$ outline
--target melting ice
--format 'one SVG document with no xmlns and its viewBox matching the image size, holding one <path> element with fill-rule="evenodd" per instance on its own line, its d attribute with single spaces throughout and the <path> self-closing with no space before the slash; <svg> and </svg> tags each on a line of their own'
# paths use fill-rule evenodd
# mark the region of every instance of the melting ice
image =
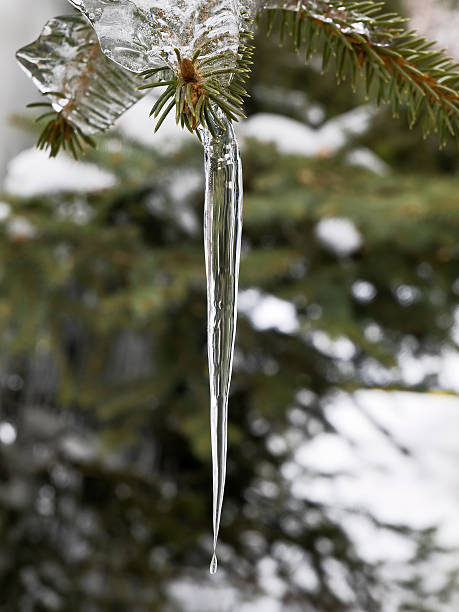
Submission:
<svg viewBox="0 0 459 612">
<path fill-rule="evenodd" d="M 178 48 L 184 57 L 191 58 L 195 49 L 202 48 L 201 57 L 227 53 L 232 55 L 235 63 L 239 42 L 239 6 L 236 0 L 113 0 L 108 3 L 104 0 L 68 0 L 90 20 L 99 38 L 102 49 L 106 55 L 127 69 L 137 72 L 166 64 L 173 67 L 177 64 L 174 48 Z"/>
<path fill-rule="evenodd" d="M 211 574 L 217 571 L 216 549 L 223 501 L 226 472 L 228 408 L 228 398 L 231 379 L 236 326 L 239 267 L 241 244 L 243 191 L 242 184 L 242 169 L 239 149 L 232 125 L 221 113 L 220 118 L 225 127 L 215 140 L 207 130 L 200 130 L 204 146 L 206 185 L 204 221 L 204 237 L 207 279 L 208 311 L 208 352 L 211 404 L 210 409 L 213 476 L 213 508 L 214 552 L 210 568 Z"/>
</svg>

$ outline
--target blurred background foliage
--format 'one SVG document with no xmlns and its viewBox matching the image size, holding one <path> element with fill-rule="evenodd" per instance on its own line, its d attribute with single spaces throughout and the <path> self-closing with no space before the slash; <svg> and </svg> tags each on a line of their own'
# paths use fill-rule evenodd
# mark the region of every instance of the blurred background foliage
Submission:
<svg viewBox="0 0 459 612">
<path fill-rule="evenodd" d="M 117 187 L 93 194 L 62 193 L 26 198 L 1 195 L 11 212 L 0 228 L 1 414 L 5 443 L 0 445 L 0 611 L 147 612 L 189 609 L 173 600 L 171 582 L 192 577 L 196 585 L 205 585 L 210 548 L 211 485 L 204 265 L 201 230 L 202 182 L 184 179 L 202 174 L 201 150 L 196 142 L 166 155 L 110 134 L 88 158 L 117 176 Z M 379 564 L 362 559 L 335 509 L 292 493 L 291 455 L 300 444 L 334 428 L 323 408 L 335 395 L 361 389 L 408 389 L 426 393 L 439 388 L 435 372 L 410 387 L 403 377 L 398 358 L 405 351 L 420 359 L 456 345 L 451 334 L 459 289 L 459 187 L 457 150 L 453 142 L 440 152 L 434 135 L 423 142 L 419 130 L 408 131 L 406 118 L 394 119 L 383 109 L 364 135 L 352 138 L 345 149 L 313 158 L 282 154 L 272 145 L 249 141 L 244 148 L 245 218 L 241 289 L 247 300 L 270 294 L 295 305 L 297 327 L 288 334 L 277 328 L 260 329 L 244 311 L 240 315 L 230 409 L 228 483 L 221 530 L 222 579 L 248 601 L 263 592 L 256 566 L 266 556 L 274 561 L 283 609 L 320 612 L 407 610 L 438 612 L 457 591 L 456 574 L 445 574 L 441 584 L 428 589 L 417 574 L 428 555 L 437 553 L 433 531 L 416 531 L 404 525 L 386 525 L 369 515 L 363 517 L 377 528 L 409 537 L 415 544 L 408 572 L 388 580 Z M 366 101 L 364 93 L 336 83 L 333 70 L 320 78 L 313 65 L 307 69 L 288 46 L 279 51 L 274 32 L 271 39 L 259 35 L 248 113 L 282 113 L 315 126 Z M 348 252 L 340 253 L 320 237 L 319 222 L 333 218 L 351 219 L 362 240 Z M 354 146 L 368 146 L 392 169 L 383 175 L 348 165 L 344 154 Z M 310 569 L 310 580 L 298 580 L 294 570 L 304 562 Z M 390 602 L 393 591 L 398 592 L 396 608 Z M 6 423 L 15 425 L 8 439 Z M 222 610 L 217 598 L 211 610 Z"/>
</svg>

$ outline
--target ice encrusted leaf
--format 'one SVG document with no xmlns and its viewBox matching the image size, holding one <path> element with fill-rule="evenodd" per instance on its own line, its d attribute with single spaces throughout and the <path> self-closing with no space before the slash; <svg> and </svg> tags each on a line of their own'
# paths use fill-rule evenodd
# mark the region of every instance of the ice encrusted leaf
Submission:
<svg viewBox="0 0 459 612">
<path fill-rule="evenodd" d="M 107 59 L 101 51 L 97 36 L 81 15 L 55 17 L 47 23 L 38 39 L 34 42 L 18 51 L 16 55 L 21 66 L 31 78 L 41 93 L 48 95 L 54 107 L 67 121 L 89 135 L 108 129 L 115 123 L 116 119 L 140 99 L 145 93 L 137 91 L 138 81 L 133 74 Z"/>
<path fill-rule="evenodd" d="M 98 35 L 103 52 L 111 59 L 130 70 L 139 72 L 166 64 L 173 68 L 176 64 L 175 47 L 180 50 L 183 57 L 191 58 L 195 49 L 202 48 L 201 57 L 218 55 L 227 53 L 233 56 L 235 64 L 239 45 L 240 7 L 237 0 L 110 0 L 69 0 L 73 6 L 80 10 L 90 21 Z"/>
</svg>

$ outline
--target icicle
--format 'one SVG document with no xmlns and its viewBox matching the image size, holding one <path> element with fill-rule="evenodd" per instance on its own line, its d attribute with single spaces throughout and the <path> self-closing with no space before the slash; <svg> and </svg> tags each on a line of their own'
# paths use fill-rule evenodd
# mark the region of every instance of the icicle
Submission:
<svg viewBox="0 0 459 612">
<path fill-rule="evenodd" d="M 213 477 L 213 555 L 209 572 L 214 575 L 217 570 L 216 549 L 223 501 L 226 471 L 228 403 L 228 397 L 231 379 L 237 312 L 237 299 L 242 226 L 242 202 L 243 198 L 241 162 L 238 145 L 231 122 L 221 114 L 220 120 L 226 128 L 218 131 L 218 140 L 212 136 L 208 130 L 200 129 L 200 134 L 204 145 L 206 185 L 204 221 L 204 235 L 207 278 L 208 326 L 208 351 L 210 386 L 210 413 Z"/>
</svg>

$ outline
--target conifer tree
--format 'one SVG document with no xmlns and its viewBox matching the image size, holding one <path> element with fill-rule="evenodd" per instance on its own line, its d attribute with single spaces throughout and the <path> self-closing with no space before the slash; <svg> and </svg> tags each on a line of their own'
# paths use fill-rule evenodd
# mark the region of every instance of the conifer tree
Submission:
<svg viewBox="0 0 459 612">
<path fill-rule="evenodd" d="M 188 234 L 170 211 L 173 203 L 164 176 L 177 176 L 195 166 L 195 147 L 165 158 L 127 142 L 121 152 L 112 141 L 90 157 L 123 179 L 113 191 L 88 196 L 89 221 L 81 226 L 71 217 L 81 198 L 76 193 L 22 200 L 5 196 L 13 214 L 27 218 L 35 233 L 21 238 L 8 230 L 1 234 L 0 248 L 6 263 L 0 314 L 4 328 L 5 381 L 17 374 L 34 383 L 23 392 L 12 383 L 1 399 L 8 419 L 19 413 L 22 430 L 17 444 L 2 449 L 0 525 L 8 553 L 0 565 L 0 605 L 8 612 L 23 610 L 116 611 L 131 608 L 145 612 L 174 609 L 168 586 L 174 577 L 202 577 L 201 567 L 208 553 L 209 467 L 204 350 L 203 272 L 200 235 Z M 242 284 L 292 301 L 309 336 L 284 335 L 273 329 L 261 332 L 242 319 L 230 430 L 232 483 L 225 512 L 226 566 L 243 600 L 263 592 L 255 565 L 266 553 L 276 560 L 276 574 L 288 585 L 281 599 L 284 609 L 385 612 L 388 595 L 396 592 L 401 609 L 438 611 L 453 600 L 457 578 L 453 570 L 433 587 L 421 579 L 425 559 L 436 546 L 433 531 L 414 532 L 404 525 L 385 525 L 370 516 L 361 517 L 376 528 L 412 538 L 414 546 L 409 575 L 388 579 L 381 567 L 360 557 L 342 519 L 310 497 L 298 502 L 281 470 L 293 449 L 273 453 L 273 440 L 298 427 L 308 439 L 335 428 L 322 409 L 330 393 L 351 393 L 357 388 L 407 390 L 406 381 L 394 375 L 399 351 L 408 344 L 416 354 L 428 355 L 453 344 L 451 337 L 456 301 L 456 179 L 447 177 L 379 178 L 343 169 L 336 160 L 310 161 L 278 155 L 270 146 L 247 149 L 246 230 L 248 251 L 243 263 Z M 200 124 L 218 130 L 217 106 L 230 120 L 239 116 L 252 49 L 247 33 L 234 67 L 205 69 L 199 58 L 176 57 L 180 74 L 164 68 L 141 75 L 147 88 L 138 91 L 139 79 L 104 56 L 88 23 L 76 15 L 55 20 L 39 42 L 18 54 L 32 72 L 45 56 L 63 64 L 62 45 L 71 40 L 80 71 L 70 68 L 75 91 L 48 90 L 54 108 L 44 107 L 46 125 L 38 143 L 55 155 L 63 148 L 76 155 L 154 84 L 167 87 L 152 113 L 161 121 L 167 108 L 193 133 Z M 298 11 L 272 5 L 258 25 L 291 40 L 306 56 L 316 49 L 325 67 L 335 62 L 340 78 L 362 78 L 375 100 L 408 107 L 411 119 L 419 117 L 423 131 L 436 126 L 442 139 L 457 131 L 457 78 L 455 65 L 406 31 L 397 17 L 378 18 L 377 5 L 365 2 L 306 2 Z M 330 214 L 352 217 L 365 238 L 365 247 L 340 260 L 318 243 L 314 231 L 317 220 Z M 346 363 L 313 345 L 313 331 L 350 339 L 357 350 Z M 313 586 L 296 583 L 291 560 L 307 554 L 317 581 Z M 364 277 L 377 292 L 370 301 L 360 300 L 352 289 Z M 349 600 L 334 582 L 330 567 L 339 570 L 352 594 Z M 432 392 L 438 382 L 432 373 L 410 390 Z M 205 70 L 208 81 L 196 101 L 195 80 Z M 193 211 L 200 211 L 200 193 L 187 202 Z M 310 392 L 307 406 L 297 393 L 306 387 Z M 386 384 L 383 373 L 393 374 Z"/>
<path fill-rule="evenodd" d="M 107 136 L 89 159 L 118 178 L 114 188 L 88 194 L 65 192 L 24 197 L 0 195 L 11 211 L 0 224 L 0 259 L 2 263 L 0 428 L 3 441 L 8 423 L 17 428 L 16 443 L 0 443 L 0 610 L 7 612 L 62 610 L 66 612 L 137 610 L 144 612 L 188 609 L 171 601 L 170 585 L 174 580 L 205 584 L 209 550 L 210 474 L 205 343 L 204 271 L 201 233 L 182 223 L 181 211 L 197 219 L 202 213 L 202 194 L 199 185 L 176 205 L 173 186 L 184 174 L 199 173 L 199 148 L 192 143 L 168 156 L 126 140 L 120 150 L 118 133 Z M 405 390 L 437 397 L 439 373 L 427 371 L 415 384 L 407 384 L 397 367 L 401 350 L 426 361 L 444 349 L 454 350 L 454 319 L 457 306 L 458 177 L 435 174 L 433 159 L 418 174 L 378 176 L 343 164 L 338 157 L 311 159 L 277 153 L 272 146 L 255 143 L 245 148 L 245 253 L 242 261 L 241 287 L 291 302 L 298 316 L 299 330 L 291 333 L 255 327 L 248 316 L 240 316 L 237 361 L 231 401 L 229 484 L 224 512 L 222 580 L 238 592 L 238 602 L 248 602 L 264 594 L 265 583 L 259 579 L 258 566 L 265 557 L 272 559 L 275 577 L 286 587 L 279 597 L 284 610 L 389 612 L 394 600 L 401 610 L 439 612 L 454 610 L 458 584 L 453 552 L 437 546 L 434 529 L 416 530 L 405 524 L 388 524 L 361 509 L 336 507 L 317 502 L 309 488 L 319 481 L 333 482 L 343 474 L 308 468 L 293 478 L 310 483 L 301 498 L 292 493 L 292 470 L 298 436 L 302 445 L 341 435 L 326 408 L 332 396 L 349 396 L 359 388 L 387 394 Z M 347 256 L 338 256 L 316 238 L 317 223 L 331 216 L 350 218 L 362 235 L 362 246 Z M 349 527 L 359 525 L 374 535 L 375 545 L 383 533 L 393 542 L 406 542 L 411 557 L 403 565 L 364 559 Z M 343 338 L 354 347 L 346 359 L 316 341 L 325 335 L 331 343 Z M 409 462 L 409 451 L 381 431 L 394 455 Z M 220 594 L 206 591 L 204 603 L 215 609 Z M 296 569 L 308 567 L 308 581 L 297 581 Z M 342 576 L 346 591 L 333 579 Z M 370 292 L 357 291 L 363 282 Z M 436 581 L 429 580 L 433 563 Z"/>
</svg>

